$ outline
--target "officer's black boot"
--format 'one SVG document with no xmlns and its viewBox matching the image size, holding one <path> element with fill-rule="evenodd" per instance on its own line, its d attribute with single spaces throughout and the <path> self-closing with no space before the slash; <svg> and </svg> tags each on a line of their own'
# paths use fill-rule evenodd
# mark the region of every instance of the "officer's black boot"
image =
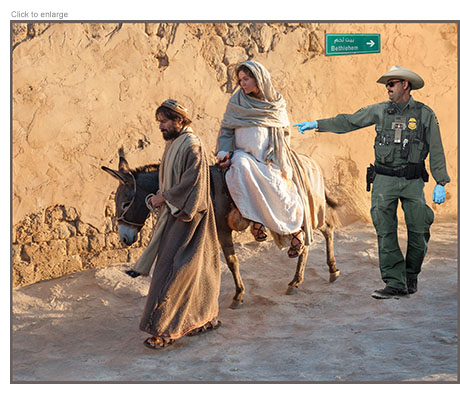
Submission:
<svg viewBox="0 0 460 394">
<path fill-rule="evenodd" d="M 409 294 L 413 294 L 417 292 L 417 278 L 411 278 L 413 279 L 408 278 L 406 279 L 408 292 Z"/>
<path fill-rule="evenodd" d="M 405 289 L 394 288 L 394 287 L 387 286 L 383 289 L 374 291 L 372 294 L 372 297 L 378 299 L 388 299 L 393 298 L 397 299 L 401 298 L 408 297 L 408 291 Z"/>
</svg>

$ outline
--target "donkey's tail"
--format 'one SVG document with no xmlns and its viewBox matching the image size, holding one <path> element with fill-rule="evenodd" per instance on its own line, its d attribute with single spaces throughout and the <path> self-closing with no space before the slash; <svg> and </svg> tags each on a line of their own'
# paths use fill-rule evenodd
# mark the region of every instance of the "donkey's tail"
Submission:
<svg viewBox="0 0 460 394">
<path fill-rule="evenodd" d="M 331 207 L 332 208 L 336 208 L 340 205 L 338 201 L 332 197 L 331 197 L 330 193 L 326 190 L 325 192 L 325 196 L 327 205 Z"/>
<path fill-rule="evenodd" d="M 327 204 L 326 209 L 326 222 L 327 226 L 333 229 L 342 227 L 342 225 L 336 208 L 340 206 L 340 203 L 330 195 L 330 193 L 326 190 L 325 194 L 326 204 Z"/>
</svg>

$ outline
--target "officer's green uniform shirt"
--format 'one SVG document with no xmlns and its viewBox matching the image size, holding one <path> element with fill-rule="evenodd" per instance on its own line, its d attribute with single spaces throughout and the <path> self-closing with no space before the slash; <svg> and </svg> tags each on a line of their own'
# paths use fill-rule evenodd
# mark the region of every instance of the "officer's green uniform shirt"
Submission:
<svg viewBox="0 0 460 394">
<path fill-rule="evenodd" d="M 435 114 L 428 106 L 414 100 L 411 95 L 409 102 L 398 104 L 393 104 L 393 114 L 388 114 L 388 109 L 391 103 L 388 101 L 364 107 L 353 114 L 340 114 L 332 118 L 318 120 L 318 132 L 346 133 L 372 125 L 376 125 L 375 153 L 376 157 L 376 165 L 393 168 L 399 168 L 410 162 L 416 163 L 424 160 L 429 152 L 430 156 L 430 172 L 438 184 L 444 185 L 450 181 L 446 168 L 446 162 L 441 139 L 439 125 Z M 401 125 L 402 130 L 400 143 L 394 143 L 395 136 L 394 123 Z M 425 144 L 417 139 L 423 131 Z M 410 149 L 404 153 L 403 147 L 406 143 Z"/>
</svg>

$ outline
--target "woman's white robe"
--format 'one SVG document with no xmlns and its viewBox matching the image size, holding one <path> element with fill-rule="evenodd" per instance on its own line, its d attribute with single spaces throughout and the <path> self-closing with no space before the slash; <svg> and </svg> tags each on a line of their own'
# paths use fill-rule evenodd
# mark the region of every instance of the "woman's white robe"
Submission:
<svg viewBox="0 0 460 394">
<path fill-rule="evenodd" d="M 273 232 L 281 235 L 294 233 L 300 229 L 303 223 L 303 205 L 295 183 L 283 176 L 281 170 L 275 165 L 266 163 L 265 158 L 269 143 L 268 128 L 259 126 L 242 127 L 235 130 L 234 141 L 236 149 L 231 160 L 232 164 L 226 174 L 226 181 L 233 200 L 244 217 L 255 222 L 263 224 Z"/>
</svg>

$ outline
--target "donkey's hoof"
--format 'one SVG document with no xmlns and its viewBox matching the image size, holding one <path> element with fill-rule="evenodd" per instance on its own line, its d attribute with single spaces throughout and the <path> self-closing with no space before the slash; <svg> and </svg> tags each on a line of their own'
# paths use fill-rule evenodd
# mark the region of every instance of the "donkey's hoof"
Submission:
<svg viewBox="0 0 460 394">
<path fill-rule="evenodd" d="M 289 285 L 286 292 L 286 295 L 292 295 L 297 293 L 298 289 L 296 286 L 293 286 Z"/>
<path fill-rule="evenodd" d="M 230 309 L 240 309 L 243 305 L 243 300 L 240 301 L 236 300 L 232 300 L 232 302 L 230 306 Z"/>
<path fill-rule="evenodd" d="M 330 275 L 329 282 L 331 283 L 335 281 L 340 275 L 340 270 L 338 270 L 332 273 L 330 273 Z"/>
</svg>

